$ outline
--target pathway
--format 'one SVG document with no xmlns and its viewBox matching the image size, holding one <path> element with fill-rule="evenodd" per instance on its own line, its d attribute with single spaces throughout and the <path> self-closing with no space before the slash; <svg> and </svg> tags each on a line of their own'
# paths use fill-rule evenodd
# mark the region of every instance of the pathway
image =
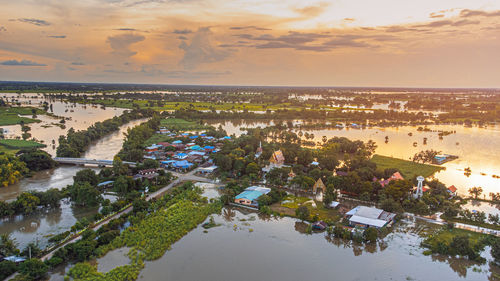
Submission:
<svg viewBox="0 0 500 281">
<path fill-rule="evenodd" d="M 178 178 L 166 186 L 146 196 L 146 201 L 150 201 L 151 199 L 156 198 L 160 196 L 173 187 L 184 181 L 212 182 L 212 180 L 202 177 L 195 175 L 199 168 L 197 168 L 185 174 L 174 172 L 170 172 Z M 133 206 L 131 206 L 117 213 L 103 221 L 93 226 L 91 229 L 95 231 L 101 227 L 109 223 L 111 220 L 116 219 L 124 215 L 129 213 L 133 210 Z M 65 242 L 52 250 L 41 258 L 42 261 L 44 261 L 51 258 L 56 251 L 61 248 L 68 244 L 73 243 L 81 239 L 81 235 L 77 235 L 77 236 Z"/>
</svg>

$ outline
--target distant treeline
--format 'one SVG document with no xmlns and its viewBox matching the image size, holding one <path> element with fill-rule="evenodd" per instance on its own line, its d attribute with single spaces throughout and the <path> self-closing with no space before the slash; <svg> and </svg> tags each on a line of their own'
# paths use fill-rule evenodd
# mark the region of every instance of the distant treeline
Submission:
<svg viewBox="0 0 500 281">
<path fill-rule="evenodd" d="M 89 146 L 92 142 L 112 132 L 119 130 L 119 127 L 133 120 L 150 117 L 154 115 L 154 111 L 147 109 L 134 109 L 131 111 L 125 111 L 122 115 L 108 119 L 102 122 L 97 122 L 86 130 L 76 131 L 71 127 L 66 136 L 59 136 L 59 145 L 57 148 L 57 157 L 79 157 Z"/>
</svg>

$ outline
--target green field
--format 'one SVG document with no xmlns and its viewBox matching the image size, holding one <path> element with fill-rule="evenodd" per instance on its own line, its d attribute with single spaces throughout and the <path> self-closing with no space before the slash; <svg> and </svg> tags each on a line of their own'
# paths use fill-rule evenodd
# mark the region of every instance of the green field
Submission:
<svg viewBox="0 0 500 281">
<path fill-rule="evenodd" d="M 372 157 L 371 161 L 376 163 L 378 169 L 383 170 L 389 168 L 396 168 L 400 170 L 405 178 L 409 179 L 420 175 L 424 177 L 428 177 L 441 170 L 445 168 L 437 166 L 432 165 L 417 163 L 401 159 L 384 156 L 378 155 L 377 154 Z"/>
<path fill-rule="evenodd" d="M 12 139 L 2 139 L 4 140 L 0 140 L 0 146 L 3 146 L 9 149 L 20 149 L 39 148 L 46 147 L 46 145 L 37 142 L 31 141 Z"/>
<path fill-rule="evenodd" d="M 182 119 L 174 118 L 169 118 L 161 120 L 160 125 L 161 126 L 165 127 L 169 130 L 180 131 L 201 130 L 203 130 L 209 128 L 205 125 L 200 124 L 195 122 Z"/>
<path fill-rule="evenodd" d="M 40 120 L 24 117 L 20 117 L 19 115 L 32 115 L 32 107 L 2 107 L 0 110 L 0 126 L 15 125 L 20 124 L 22 120 L 26 124 L 31 123 L 40 122 Z M 44 110 L 36 109 L 37 114 L 44 114 Z"/>
</svg>

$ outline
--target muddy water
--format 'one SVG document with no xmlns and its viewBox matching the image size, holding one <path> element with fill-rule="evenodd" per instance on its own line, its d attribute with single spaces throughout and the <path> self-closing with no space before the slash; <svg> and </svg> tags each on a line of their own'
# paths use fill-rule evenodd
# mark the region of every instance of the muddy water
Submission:
<svg viewBox="0 0 500 281">
<path fill-rule="evenodd" d="M 60 117 L 70 118 L 70 120 L 66 120 L 65 128 L 60 128 L 52 123 L 59 124 L 60 118 L 57 118 L 45 115 L 38 115 L 37 118 L 43 122 L 27 124 L 32 128 L 30 132 L 32 137 L 42 142 L 48 146 L 44 150 L 55 156 L 55 149 L 58 144 L 58 139 L 60 135 L 65 135 L 70 128 L 77 130 L 84 130 L 96 122 L 105 120 L 122 114 L 125 109 L 117 108 L 104 108 L 97 106 L 70 103 L 63 101 L 53 99 L 49 99 L 37 94 L 19 94 L 0 93 L 0 97 L 2 97 L 10 102 L 14 99 L 21 103 L 24 106 L 28 106 L 41 107 L 41 103 L 46 102 L 53 105 L 53 111 L 48 111 Z M 6 137 L 13 138 L 22 134 L 20 125 L 14 125 L 1 127 L 7 130 Z"/>
<path fill-rule="evenodd" d="M 18 243 L 18 247 L 22 249 L 30 242 L 38 242 L 41 247 L 47 245 L 49 236 L 54 235 L 69 230 L 72 225 L 79 219 L 93 215 L 97 212 L 96 208 L 85 209 L 80 207 L 76 208 L 72 207 L 70 203 L 63 200 L 60 209 L 52 210 L 41 210 L 29 216 L 18 216 L 11 218 L 6 218 L 0 221 L 0 233 L 9 233 Z M 36 173 L 33 177 L 24 179 L 18 183 L 4 188 L 0 188 L 0 200 L 10 200 L 14 199 L 22 192 L 30 190 L 38 190 L 43 191 L 50 188 L 61 188 L 73 183 L 73 176 L 84 167 L 72 166 L 62 166 L 55 169 Z M 106 136 L 97 142 L 90 146 L 87 152 L 82 156 L 94 159 L 113 159 L 114 155 L 121 149 L 124 137 L 123 133 L 129 128 L 133 127 L 147 120 L 145 119 L 132 121 L 122 126 L 119 131 Z M 98 168 L 92 168 L 98 172 Z M 113 200 L 113 197 L 107 198 Z"/>
<path fill-rule="evenodd" d="M 224 209 L 222 215 L 214 216 L 216 221 L 224 225 L 210 229 L 205 233 L 203 227 L 198 227 L 172 246 L 171 250 L 165 253 L 163 257 L 155 261 L 147 262 L 138 280 L 173 280 L 177 281 L 188 280 L 238 280 L 242 281 L 267 280 L 301 281 L 306 280 L 457 280 L 465 278 L 469 280 L 488 280 L 490 267 L 487 263 L 483 265 L 475 264 L 465 260 L 440 257 L 424 256 L 419 245 L 422 238 L 418 235 L 433 227 L 422 223 L 406 222 L 377 245 L 367 246 L 326 237 L 324 233 L 304 234 L 305 224 L 291 218 L 271 219 L 261 218 L 254 214 L 238 210 Z M 485 252 L 484 257 L 491 259 Z"/>
<path fill-rule="evenodd" d="M 468 195 L 467 190 L 471 187 L 480 186 L 484 189 L 483 194 L 487 196 L 491 192 L 500 192 L 500 179 L 492 177 L 495 175 L 500 176 L 500 131 L 500 126 L 489 126 L 485 128 L 474 127 L 470 128 L 458 125 L 436 125 L 427 127 L 432 130 L 456 131 L 456 133 L 444 137 L 440 140 L 437 132 L 418 132 L 416 127 L 409 126 L 385 128 L 353 129 L 334 129 L 310 130 L 306 132 L 314 134 L 314 141 L 321 142 L 323 136 L 332 137 L 346 137 L 353 140 L 367 141 L 371 139 L 378 145 L 376 152 L 377 154 L 409 160 L 416 153 L 423 150 L 433 149 L 446 154 L 458 155 L 459 159 L 441 165 L 447 169 L 436 173 L 435 177 L 447 185 L 456 185 L 460 194 Z M 254 122 L 225 122 L 213 124 L 216 128 L 219 124 L 230 134 L 241 135 L 243 127 L 267 127 L 270 123 Z M 467 166 L 471 168 L 472 172 L 469 176 L 464 175 L 464 170 Z M 388 136 L 388 142 L 385 144 L 385 136 Z M 424 145 L 424 138 L 428 139 Z M 412 132 L 412 136 L 407 135 Z M 416 146 L 412 145 L 416 141 Z"/>
</svg>

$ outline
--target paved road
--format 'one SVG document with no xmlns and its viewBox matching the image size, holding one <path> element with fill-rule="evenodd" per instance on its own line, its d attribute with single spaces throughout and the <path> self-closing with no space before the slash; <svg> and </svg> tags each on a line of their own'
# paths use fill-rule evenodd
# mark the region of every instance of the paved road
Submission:
<svg viewBox="0 0 500 281">
<path fill-rule="evenodd" d="M 199 170 L 197 168 L 185 174 L 174 172 L 170 172 L 178 178 L 169 184 L 153 193 L 146 195 L 146 201 L 150 201 L 151 199 L 156 198 L 160 196 L 173 187 L 184 181 L 212 182 L 213 181 L 204 177 L 196 176 L 195 173 Z M 94 226 L 91 229 L 95 231 L 112 220 L 120 217 L 131 212 L 133 208 L 131 206 L 114 215 Z M 61 248 L 68 244 L 73 243 L 81 239 L 81 235 L 78 235 L 62 244 L 41 258 L 42 261 L 44 261 L 51 258 L 56 251 Z"/>
</svg>

